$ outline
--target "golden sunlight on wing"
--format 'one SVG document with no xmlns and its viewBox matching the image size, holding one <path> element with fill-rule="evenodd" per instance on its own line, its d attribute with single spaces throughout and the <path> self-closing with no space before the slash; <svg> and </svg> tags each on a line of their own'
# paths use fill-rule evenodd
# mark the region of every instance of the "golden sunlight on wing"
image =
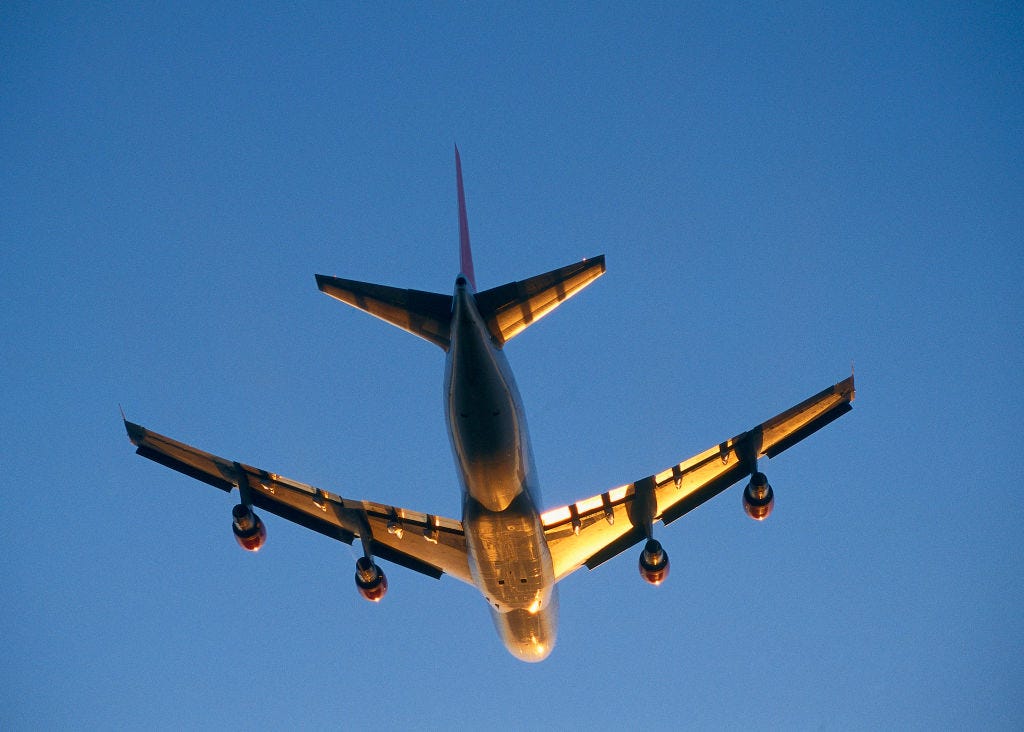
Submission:
<svg viewBox="0 0 1024 732">
<path fill-rule="evenodd" d="M 853 375 L 755 427 L 664 470 L 636 482 L 544 513 L 541 518 L 552 555 L 556 578 L 560 580 L 582 566 L 592 569 L 647 537 L 647 521 L 670 523 L 738 482 L 753 472 L 759 458 L 775 456 L 849 411 L 855 395 Z M 652 516 L 643 516 L 637 499 L 637 485 L 652 487 L 656 499 Z"/>
<path fill-rule="evenodd" d="M 466 544 L 461 522 L 451 519 L 372 502 L 347 499 L 328 491 L 257 468 L 213 455 L 126 421 L 125 426 L 140 455 L 228 492 L 237 487 L 242 501 L 334 539 L 350 544 L 357 538 L 368 537 L 373 555 L 436 578 L 447 573 L 466 583 L 473 584 L 468 565 Z"/>
</svg>

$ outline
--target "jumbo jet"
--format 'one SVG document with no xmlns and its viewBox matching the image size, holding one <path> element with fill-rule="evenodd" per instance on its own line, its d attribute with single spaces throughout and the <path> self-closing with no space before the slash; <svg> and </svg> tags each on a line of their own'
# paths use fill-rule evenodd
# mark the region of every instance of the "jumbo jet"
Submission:
<svg viewBox="0 0 1024 732">
<path fill-rule="evenodd" d="M 503 348 L 512 339 L 605 272 L 603 255 L 519 281 L 478 292 L 471 251 L 459 150 L 455 151 L 461 267 L 452 296 L 316 275 L 320 291 L 423 338 L 445 351 L 444 402 L 449 435 L 462 494 L 462 520 L 349 498 L 195 448 L 124 420 L 128 435 L 138 454 L 229 493 L 237 487 L 240 501 L 233 509 L 233 532 L 241 547 L 255 553 L 265 544 L 266 528 L 253 506 L 351 545 L 358 538 L 362 552 L 355 565 L 355 585 L 364 599 L 379 603 L 389 583 L 377 560 L 386 560 L 437 579 L 446 574 L 479 589 L 488 606 L 499 636 L 510 653 L 526 662 L 540 662 L 552 652 L 557 636 L 557 583 L 581 567 L 591 569 L 642 542 L 637 564 L 643 581 L 659 586 L 669 574 L 669 555 L 654 535 L 655 524 L 669 524 L 748 476 L 741 498 L 746 514 L 759 521 L 769 517 L 775 496 L 757 460 L 775 456 L 849 411 L 855 395 L 853 375 L 766 421 L 666 469 L 577 502 L 542 512 L 539 484 L 520 396 Z"/>
</svg>

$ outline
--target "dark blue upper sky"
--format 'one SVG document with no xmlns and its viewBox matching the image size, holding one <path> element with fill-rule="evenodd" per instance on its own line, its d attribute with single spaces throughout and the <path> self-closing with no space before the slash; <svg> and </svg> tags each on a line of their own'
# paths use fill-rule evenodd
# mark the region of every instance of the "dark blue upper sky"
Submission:
<svg viewBox="0 0 1024 732">
<path fill-rule="evenodd" d="M 435 727 L 467 723 L 533 727 L 1021 727 L 1024 723 L 1024 552 L 1019 528 L 1024 307 L 1024 15 L 1019 4 L 864 3 L 844 10 L 812 4 L 554 9 L 542 5 L 342 4 L 11 4 L 0 9 L 0 209 L 4 507 L 0 519 L 0 727 Z M 351 549 L 270 516 L 268 546 L 256 557 L 237 549 L 229 531 L 231 497 L 133 455 L 117 414 L 209 450 L 350 496 L 459 517 L 459 497 L 441 410 L 441 351 L 317 293 L 314 272 L 449 293 L 458 264 L 453 142 L 461 148 L 478 282 L 483 289 L 604 252 L 607 276 L 507 346 L 527 410 L 547 508 L 640 478 L 736 434 L 856 370 L 859 395 L 853 413 L 764 466 L 777 492 L 776 514 L 761 526 L 744 517 L 737 487 L 658 533 L 674 559 L 671 580 L 656 590 L 640 582 L 634 551 L 562 583 L 560 643 L 546 663 L 527 667 L 502 649 L 479 594 L 447 577 L 439 582 L 393 567 L 387 601 L 373 607 L 355 595 Z"/>
</svg>

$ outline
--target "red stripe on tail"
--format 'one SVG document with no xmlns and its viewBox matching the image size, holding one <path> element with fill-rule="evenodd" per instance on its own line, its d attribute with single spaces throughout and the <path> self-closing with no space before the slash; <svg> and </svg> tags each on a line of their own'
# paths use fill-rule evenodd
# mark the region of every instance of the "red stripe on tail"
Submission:
<svg viewBox="0 0 1024 732">
<path fill-rule="evenodd" d="M 455 151 L 459 216 L 460 252 L 460 263 L 461 273 L 467 278 L 475 291 L 476 285 L 469 234 L 460 158 L 459 151 L 456 145 Z"/>
</svg>

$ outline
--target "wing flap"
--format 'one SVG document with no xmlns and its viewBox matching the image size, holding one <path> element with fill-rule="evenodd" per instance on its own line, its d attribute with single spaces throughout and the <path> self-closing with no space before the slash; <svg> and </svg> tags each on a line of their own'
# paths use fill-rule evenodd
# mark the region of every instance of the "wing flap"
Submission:
<svg viewBox="0 0 1024 732">
<path fill-rule="evenodd" d="M 545 528 L 545 537 L 552 555 L 556 581 L 583 565 L 593 568 L 640 540 L 642 533 L 633 522 L 629 514 L 635 493 L 635 484 L 613 489 L 600 495 L 546 512 L 540 517 Z M 621 547 L 613 553 L 609 553 L 609 547 Z"/>
<path fill-rule="evenodd" d="M 138 454 L 191 477 L 228 492 L 237 487 L 245 500 L 262 509 L 336 540 L 350 544 L 357 538 L 369 540 L 371 552 L 376 556 L 435 578 L 447 573 L 466 583 L 473 584 L 469 570 L 465 538 L 460 521 L 371 502 L 348 499 L 321 489 L 258 468 L 224 459 L 125 421 L 125 426 Z"/>
</svg>

